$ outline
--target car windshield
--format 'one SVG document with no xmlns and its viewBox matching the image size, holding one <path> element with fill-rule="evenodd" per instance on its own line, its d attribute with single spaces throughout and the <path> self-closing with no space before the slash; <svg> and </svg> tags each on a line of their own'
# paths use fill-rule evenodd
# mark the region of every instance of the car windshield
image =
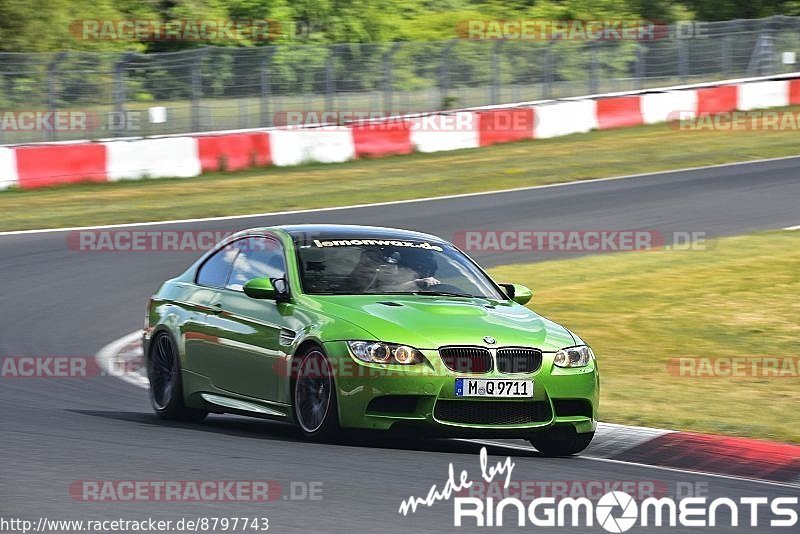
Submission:
<svg viewBox="0 0 800 534">
<path fill-rule="evenodd" d="M 497 299 L 506 299 L 491 281 L 466 257 L 451 245 L 438 243 L 369 239 L 335 239 L 322 241 L 315 240 L 297 245 L 303 291 L 308 294 L 345 294 L 349 295 L 372 294 L 409 294 L 478 297 Z"/>
</svg>

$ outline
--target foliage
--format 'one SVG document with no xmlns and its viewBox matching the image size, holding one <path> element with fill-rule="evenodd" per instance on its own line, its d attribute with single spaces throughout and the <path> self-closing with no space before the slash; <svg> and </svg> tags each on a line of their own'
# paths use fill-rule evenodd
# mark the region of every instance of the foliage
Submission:
<svg viewBox="0 0 800 534">
<path fill-rule="evenodd" d="M 95 40 L 77 38 L 74 24 L 82 20 L 156 20 L 167 21 L 190 20 L 273 20 L 277 29 L 274 42 L 300 42 L 308 44 L 384 42 L 452 39 L 455 35 L 455 26 L 460 21 L 471 19 L 507 19 L 532 18 L 596 20 L 600 19 L 643 18 L 668 22 L 693 17 L 702 20 L 716 20 L 800 13 L 800 0 L 443 0 L 435 2 L 427 0 L 237 0 L 68 0 L 4 0 L 0 5 L 0 51 L 26 52 L 60 50 L 133 50 L 146 52 L 171 51 L 211 44 L 235 46 L 264 45 L 264 40 L 155 41 Z"/>
</svg>

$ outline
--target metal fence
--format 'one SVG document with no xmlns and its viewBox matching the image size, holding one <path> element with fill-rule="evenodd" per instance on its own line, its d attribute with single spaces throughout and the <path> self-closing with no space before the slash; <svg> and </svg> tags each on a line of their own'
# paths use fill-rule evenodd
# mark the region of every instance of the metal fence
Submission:
<svg viewBox="0 0 800 534">
<path fill-rule="evenodd" d="M 450 41 L 320 45 L 284 44 L 245 48 L 208 47 L 160 54 L 65 52 L 33 54 L 0 53 L 0 109 L 3 113 L 0 144 L 267 127 L 286 112 L 329 111 L 418 112 L 639 89 L 744 76 L 769 75 L 792 71 L 791 53 L 800 52 L 800 18 L 774 17 L 765 19 L 707 23 L 701 35 L 678 36 L 679 27 L 671 27 L 668 35 L 652 40 L 547 41 L 454 39 Z M 86 129 L 43 125 L 26 129 L 8 119 L 30 110 L 87 113 L 92 117 Z"/>
</svg>

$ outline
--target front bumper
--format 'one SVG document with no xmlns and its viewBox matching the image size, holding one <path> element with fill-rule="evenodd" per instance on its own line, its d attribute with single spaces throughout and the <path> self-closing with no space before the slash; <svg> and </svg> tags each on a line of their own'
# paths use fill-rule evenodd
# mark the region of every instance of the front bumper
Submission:
<svg viewBox="0 0 800 534">
<path fill-rule="evenodd" d="M 506 374 L 495 371 L 479 374 L 459 373 L 446 369 L 436 350 L 422 350 L 426 362 L 411 366 L 390 366 L 360 362 L 351 357 L 344 341 L 325 343 L 325 349 L 334 366 L 340 422 L 343 427 L 367 429 L 412 431 L 419 435 L 446 436 L 528 437 L 537 431 L 556 425 L 570 425 L 579 433 L 593 432 L 596 428 L 599 380 L 595 361 L 585 368 L 565 369 L 552 366 L 553 353 L 544 353 L 541 367 L 533 373 Z M 514 379 L 531 379 L 534 387 L 533 397 L 525 399 L 456 397 L 455 384 L 458 377 Z"/>
</svg>

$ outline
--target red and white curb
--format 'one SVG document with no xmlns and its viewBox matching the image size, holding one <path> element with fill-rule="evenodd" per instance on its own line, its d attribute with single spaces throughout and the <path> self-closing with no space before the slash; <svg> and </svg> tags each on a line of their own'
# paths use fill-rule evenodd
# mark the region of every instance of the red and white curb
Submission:
<svg viewBox="0 0 800 534">
<path fill-rule="evenodd" d="M 113 376 L 140 388 L 148 389 L 149 385 L 145 370 L 142 343 L 142 331 L 135 331 L 112 342 L 101 349 L 95 356 L 96 361 L 106 375 Z"/>
<path fill-rule="evenodd" d="M 606 423 L 600 422 L 597 428 L 594 440 L 581 457 L 664 468 L 710 475 L 765 481 L 791 486 L 800 487 L 800 446 L 763 440 Z M 99 366 L 108 374 L 138 387 L 148 389 L 148 384 L 143 363 L 143 355 L 141 342 L 142 332 L 137 330 L 101 348 L 96 356 Z M 489 442 L 502 446 L 508 446 L 509 442 Z"/>
<path fill-rule="evenodd" d="M 800 487 L 800 446 L 763 440 L 688 432 L 661 432 L 635 444 L 619 443 L 619 450 L 608 451 L 608 455 L 599 457 L 631 463 L 638 463 L 750 479 L 764 480 L 792 485 Z M 590 450 L 589 455 L 595 455 L 596 451 Z"/>
</svg>

